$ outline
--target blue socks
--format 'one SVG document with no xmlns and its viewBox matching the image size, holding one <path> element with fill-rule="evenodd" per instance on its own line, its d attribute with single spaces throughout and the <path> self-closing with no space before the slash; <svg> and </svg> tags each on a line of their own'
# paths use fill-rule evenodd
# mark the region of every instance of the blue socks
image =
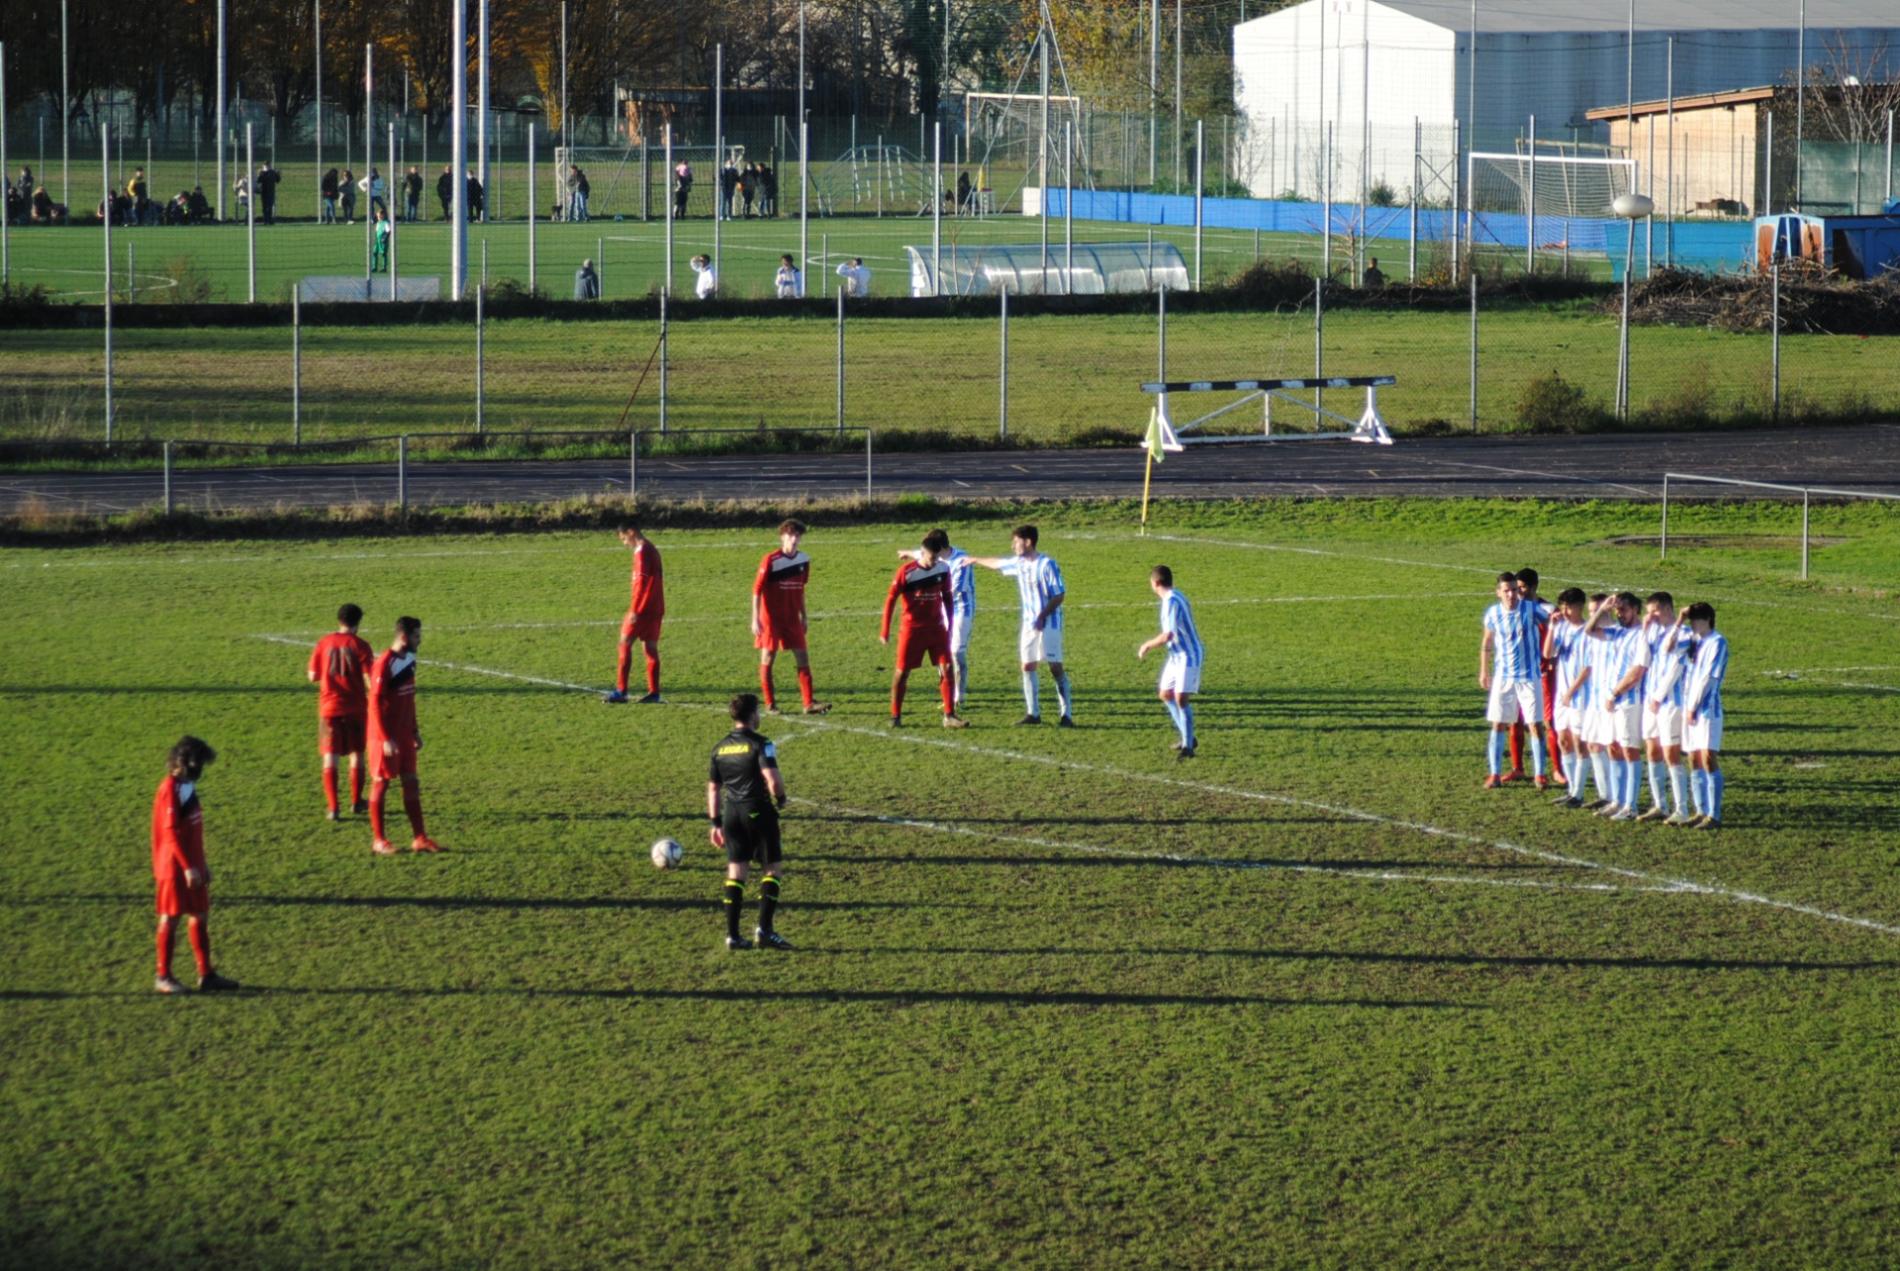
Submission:
<svg viewBox="0 0 1900 1271">
<path fill-rule="evenodd" d="M 1061 715 L 1066 717 L 1072 715 L 1071 704 L 1070 681 L 1066 672 L 1055 677 Z"/>
<path fill-rule="evenodd" d="M 1196 741 L 1194 729 L 1194 716 L 1191 704 L 1183 703 L 1179 707 L 1180 726 L 1184 747 L 1189 750 L 1195 749 Z"/>
<path fill-rule="evenodd" d="M 1501 775 L 1503 751 L 1506 741 L 1506 733 L 1495 728 L 1490 732 L 1487 758 L 1489 774 L 1494 777 Z"/>
<path fill-rule="evenodd" d="M 1708 815 L 1719 821 L 1721 817 L 1725 783 L 1725 773 L 1718 769 L 1705 775 L 1709 785 Z"/>
</svg>

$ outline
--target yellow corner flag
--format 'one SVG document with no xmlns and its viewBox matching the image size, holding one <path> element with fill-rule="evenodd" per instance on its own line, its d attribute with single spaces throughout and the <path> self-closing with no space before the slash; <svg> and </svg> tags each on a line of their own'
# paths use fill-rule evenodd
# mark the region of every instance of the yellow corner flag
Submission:
<svg viewBox="0 0 1900 1271">
<path fill-rule="evenodd" d="M 1183 451 L 1183 446 L 1173 429 L 1168 415 L 1166 395 L 1162 393 L 1153 409 L 1146 438 L 1146 445 L 1149 456 L 1156 463 L 1162 462 L 1166 453 Z"/>
</svg>

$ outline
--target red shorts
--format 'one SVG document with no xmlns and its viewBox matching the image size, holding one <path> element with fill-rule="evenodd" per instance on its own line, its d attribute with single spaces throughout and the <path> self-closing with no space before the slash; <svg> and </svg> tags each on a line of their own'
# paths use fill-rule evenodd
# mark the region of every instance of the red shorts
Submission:
<svg viewBox="0 0 1900 1271">
<path fill-rule="evenodd" d="M 380 743 L 369 750 L 372 775 L 377 780 L 391 780 L 406 776 L 415 776 L 417 772 L 417 748 L 412 745 L 399 745 L 394 756 L 384 754 Z"/>
<path fill-rule="evenodd" d="M 898 647 L 898 667 L 907 672 L 922 665 L 926 658 L 934 665 L 941 666 L 948 664 L 951 659 L 948 631 L 910 631 L 906 630 L 900 636 Z"/>
<path fill-rule="evenodd" d="M 320 717 L 318 735 L 319 753 L 325 755 L 348 755 L 364 751 L 367 716 L 357 716 Z"/>
<path fill-rule="evenodd" d="M 643 617 L 630 610 L 623 620 L 620 633 L 622 641 L 636 640 L 656 642 L 660 639 L 662 620 L 661 616 Z"/>
<path fill-rule="evenodd" d="M 202 882 L 194 886 L 187 884 L 183 870 L 172 869 L 163 876 L 156 878 L 156 913 L 161 916 L 203 915 L 208 913 L 209 903 L 208 885 Z"/>
<path fill-rule="evenodd" d="M 794 630 L 781 631 L 766 623 L 755 640 L 756 647 L 761 650 L 804 652 L 807 644 L 805 629 L 801 627 Z"/>
</svg>

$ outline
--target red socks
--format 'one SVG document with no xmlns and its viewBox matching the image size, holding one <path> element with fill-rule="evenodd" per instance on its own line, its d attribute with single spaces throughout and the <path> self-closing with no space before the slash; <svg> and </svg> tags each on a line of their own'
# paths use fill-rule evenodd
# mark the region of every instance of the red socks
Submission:
<svg viewBox="0 0 1900 1271">
<path fill-rule="evenodd" d="M 332 766 L 325 766 L 322 770 L 322 782 L 328 810 L 334 815 L 338 810 L 338 778 L 336 768 Z"/>
<path fill-rule="evenodd" d="M 404 810 L 414 835 L 419 838 L 425 836 L 423 808 L 418 785 L 404 781 L 402 788 L 402 799 Z"/>
<path fill-rule="evenodd" d="M 1520 724 L 1512 724 L 1509 733 L 1509 752 L 1512 772 L 1523 772 L 1522 754 L 1524 733 L 1524 726 Z"/>
<path fill-rule="evenodd" d="M 955 713 L 954 684 L 954 677 L 946 673 L 940 680 L 940 692 L 944 715 L 950 715 Z"/>
<path fill-rule="evenodd" d="M 623 642 L 619 647 L 616 677 L 616 690 L 623 695 L 628 691 L 629 678 L 632 656 L 632 646 L 630 642 Z"/>
<path fill-rule="evenodd" d="M 352 806 L 362 801 L 363 771 L 363 766 L 362 762 L 352 763 L 350 770 L 350 782 Z"/>
<path fill-rule="evenodd" d="M 645 662 L 647 689 L 650 694 L 658 694 L 660 685 L 659 677 L 660 673 L 660 662 L 657 654 L 645 654 Z M 625 678 L 625 671 L 623 668 L 622 676 L 623 686 Z"/>
<path fill-rule="evenodd" d="M 207 920 L 200 918 L 194 918 L 187 921 L 188 940 L 195 960 L 197 972 L 201 978 L 211 971 L 210 946 Z"/>
<path fill-rule="evenodd" d="M 156 941 L 157 955 L 157 976 L 161 978 L 169 978 L 171 973 L 171 964 L 175 930 L 174 920 L 169 917 L 163 917 L 158 920 Z"/>
<path fill-rule="evenodd" d="M 771 664 L 761 663 L 759 673 L 763 702 L 767 710 L 775 708 L 775 695 L 773 687 Z"/>
<path fill-rule="evenodd" d="M 373 783 L 369 802 L 369 816 L 374 837 L 378 841 L 386 840 L 385 823 L 385 809 L 387 782 L 383 780 L 378 780 Z"/>
<path fill-rule="evenodd" d="M 796 673 L 803 705 L 806 710 L 810 710 L 814 702 L 814 695 L 812 677 L 809 667 L 800 667 Z"/>
<path fill-rule="evenodd" d="M 899 678 L 893 681 L 891 700 L 891 714 L 894 719 L 901 716 L 907 684 L 907 679 Z M 807 695 L 807 701 L 811 700 Z"/>
</svg>

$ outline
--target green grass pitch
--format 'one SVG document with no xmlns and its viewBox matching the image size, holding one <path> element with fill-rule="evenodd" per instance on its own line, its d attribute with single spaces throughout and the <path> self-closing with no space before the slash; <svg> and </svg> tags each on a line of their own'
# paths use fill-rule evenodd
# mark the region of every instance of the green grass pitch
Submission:
<svg viewBox="0 0 1900 1271">
<path fill-rule="evenodd" d="M 1615 537 L 1653 532 L 1653 511 L 1632 506 L 1366 503 L 1166 508 L 1146 543 L 1121 509 L 1046 508 L 1038 520 L 1068 579 L 1077 730 L 1018 729 L 1014 588 L 982 575 L 967 732 L 937 730 L 926 685 L 913 684 L 911 730 L 884 726 L 889 661 L 874 626 L 891 568 L 927 525 L 814 527 L 813 661 L 832 716 L 767 718 L 791 789 L 783 956 L 722 951 L 716 861 L 702 834 L 705 762 L 728 694 L 755 684 L 745 594 L 771 531 L 655 531 L 667 576 L 666 707 L 603 709 L 627 556 L 606 534 L 7 551 L 0 558 L 13 623 L 3 675 L 6 968 L 0 972 L 5 1248 L 13 1265 L 147 1265 L 193 1257 L 231 1266 L 1885 1265 L 1891 1257 L 1900 1108 L 1891 1095 L 1900 991 L 1898 525 L 1878 508 L 1818 510 L 1814 584 L 1797 582 L 1786 508 L 1684 508 L 1669 562 Z M 1600 823 L 1519 789 L 1485 793 L 1475 643 L 1496 568 L 1540 565 L 1547 589 L 1605 583 L 1712 600 L 1730 640 L 1728 826 L 1712 834 Z M 363 821 L 322 821 L 305 650 L 343 599 L 363 604 L 376 642 L 400 612 L 425 619 L 422 780 L 442 858 L 372 859 Z M 166 746 L 190 729 L 222 753 L 204 781 L 218 964 L 246 987 L 227 998 L 155 997 L 147 815 Z M 1154 630 L 1146 567 L 1171 563 L 1209 645 L 1200 759 L 1179 765 L 1137 643 Z M 953 523 L 967 549 L 1006 551 L 1007 520 Z M 654 871 L 646 845 L 666 833 L 687 844 L 681 870 Z"/>
</svg>

